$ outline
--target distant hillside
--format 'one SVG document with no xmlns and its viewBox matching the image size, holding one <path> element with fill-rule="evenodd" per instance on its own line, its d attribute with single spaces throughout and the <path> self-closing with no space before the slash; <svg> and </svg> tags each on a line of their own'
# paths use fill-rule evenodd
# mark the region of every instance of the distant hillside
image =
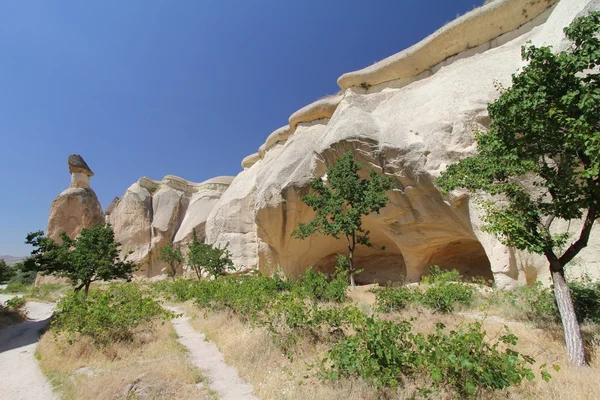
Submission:
<svg viewBox="0 0 600 400">
<path fill-rule="evenodd" d="M 7 255 L 0 255 L 0 259 L 4 260 L 8 266 L 11 266 L 25 259 L 27 257 L 18 257 Z"/>
</svg>

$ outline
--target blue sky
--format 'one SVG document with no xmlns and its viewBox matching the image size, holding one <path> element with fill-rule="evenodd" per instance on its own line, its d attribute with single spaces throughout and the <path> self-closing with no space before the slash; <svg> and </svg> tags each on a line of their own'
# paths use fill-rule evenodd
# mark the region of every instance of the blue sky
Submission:
<svg viewBox="0 0 600 400">
<path fill-rule="evenodd" d="M 74 152 L 82 155 L 95 173 L 91 183 L 104 207 L 142 175 L 157 180 L 170 173 L 197 182 L 219 175 L 237 175 L 242 157 L 255 152 L 273 130 L 287 123 L 289 114 L 319 98 L 338 91 L 336 80 L 341 74 L 367 66 L 412 45 L 455 17 L 484 2 L 480 0 L 311 0 L 299 1 L 277 0 L 177 0 L 78 1 L 1 0 L 0 7 L 0 179 L 3 189 L 0 198 L 0 254 L 25 255 L 30 251 L 23 242 L 27 232 L 45 229 L 51 201 L 70 184 L 66 157 Z"/>
</svg>

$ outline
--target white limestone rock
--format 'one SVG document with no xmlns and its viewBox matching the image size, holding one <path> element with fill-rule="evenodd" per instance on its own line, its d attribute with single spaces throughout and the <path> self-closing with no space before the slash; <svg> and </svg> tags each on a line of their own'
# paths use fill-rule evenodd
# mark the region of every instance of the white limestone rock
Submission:
<svg viewBox="0 0 600 400">
<path fill-rule="evenodd" d="M 473 131 L 488 126 L 487 104 L 497 98 L 494 82 L 510 85 L 510 78 L 523 64 L 520 56 L 521 46 L 530 40 L 537 44 L 553 44 L 558 51 L 565 47 L 562 29 L 585 10 L 598 8 L 598 1 L 572 0 L 497 0 L 462 16 L 414 46 L 363 70 L 343 75 L 338 81 L 345 93 L 304 108 L 290 117 L 290 133 L 280 142 L 273 133 L 257 153 L 243 160 L 244 171 L 238 175 L 214 207 L 206 222 L 206 242 L 222 245 L 228 243 L 239 269 L 274 267 L 296 275 L 312 265 L 319 269 L 332 271 L 335 253 L 346 251 L 344 241 L 320 236 L 301 241 L 290 237 L 290 233 L 299 223 L 309 221 L 313 212 L 299 200 L 307 191 L 310 178 L 321 175 L 345 151 L 354 150 L 366 173 L 373 168 L 392 177 L 394 186 L 388 206 L 382 212 L 365 218 L 364 225 L 371 233 L 374 248 L 357 250 L 357 266 L 366 269 L 357 281 L 367 283 L 400 280 L 416 281 L 432 265 L 459 269 L 467 274 L 493 277 L 499 287 L 513 287 L 543 273 L 548 268 L 540 258 L 518 253 L 500 244 L 498 240 L 481 231 L 480 212 L 463 192 L 442 196 L 432 182 L 447 166 L 473 154 L 475 150 Z M 581 253 L 581 263 L 591 270 L 597 263 L 600 240 L 597 228 L 588 248 Z"/>
<path fill-rule="evenodd" d="M 206 217 L 223 191 L 227 188 L 233 177 L 219 177 L 197 184 L 169 174 L 159 182 L 144 177 L 129 187 L 107 217 L 115 232 L 116 240 L 121 243 L 122 255 L 137 263 L 139 267 L 136 275 L 149 278 L 164 274 L 166 264 L 158 260 L 158 249 L 172 241 L 182 247 L 192 238 L 192 231 L 196 230 L 199 238 L 204 239 L 204 225 Z"/>
</svg>

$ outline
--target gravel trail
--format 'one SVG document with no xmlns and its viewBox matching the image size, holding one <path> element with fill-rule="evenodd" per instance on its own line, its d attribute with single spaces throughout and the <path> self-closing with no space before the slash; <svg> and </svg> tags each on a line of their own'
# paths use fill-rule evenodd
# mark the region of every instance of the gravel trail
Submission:
<svg viewBox="0 0 600 400">
<path fill-rule="evenodd" d="M 203 370 L 206 376 L 209 380 L 209 387 L 220 395 L 220 399 L 225 400 L 259 400 L 253 394 L 253 387 L 239 378 L 236 369 L 226 364 L 222 355 L 216 345 L 206 340 L 205 335 L 193 329 L 189 322 L 189 317 L 183 316 L 172 320 L 173 325 L 178 336 L 178 341 L 188 349 L 192 363 L 197 367 Z M 165 307 L 178 314 L 182 314 L 181 310 L 175 307 Z"/>
<path fill-rule="evenodd" d="M 24 322 L 0 330 L 0 374 L 2 378 L 0 397 L 4 400 L 55 400 L 51 386 L 42 373 L 34 355 L 40 335 L 40 330 L 46 327 L 55 308 L 55 304 L 28 302 L 25 306 L 28 319 Z M 0 304 L 14 296 L 0 294 Z"/>
</svg>

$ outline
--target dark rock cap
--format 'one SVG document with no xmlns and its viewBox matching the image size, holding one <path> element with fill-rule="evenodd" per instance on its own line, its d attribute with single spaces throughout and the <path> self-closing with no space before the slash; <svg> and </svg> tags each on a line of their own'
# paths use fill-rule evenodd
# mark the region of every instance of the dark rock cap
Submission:
<svg viewBox="0 0 600 400">
<path fill-rule="evenodd" d="M 73 154 L 68 157 L 68 161 L 69 169 L 70 173 L 83 173 L 89 176 L 94 176 L 94 174 L 89 167 L 83 158 L 83 157 L 78 154 Z"/>
</svg>

